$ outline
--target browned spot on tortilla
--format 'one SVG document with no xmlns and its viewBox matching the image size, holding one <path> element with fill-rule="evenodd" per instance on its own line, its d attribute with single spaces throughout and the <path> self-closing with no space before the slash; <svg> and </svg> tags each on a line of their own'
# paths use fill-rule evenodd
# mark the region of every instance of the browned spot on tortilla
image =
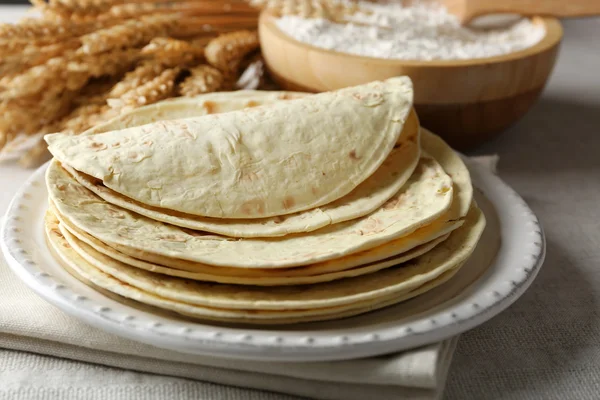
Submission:
<svg viewBox="0 0 600 400">
<path fill-rule="evenodd" d="M 383 209 L 386 210 L 391 210 L 396 209 L 403 203 L 404 199 L 404 194 L 399 195 L 401 196 L 397 196 L 390 199 L 383 205 Z"/>
<path fill-rule="evenodd" d="M 208 114 L 213 114 L 216 110 L 217 103 L 210 101 L 206 101 L 204 104 L 204 106 Z"/>
<path fill-rule="evenodd" d="M 316 195 L 317 193 L 318 195 L 318 190 L 319 192 L 318 188 L 314 187 L 312 187 L 311 190 L 312 194 Z"/>
<path fill-rule="evenodd" d="M 272 221 L 276 224 L 278 224 L 284 221 L 284 220 L 285 219 L 280 216 L 276 216 L 272 218 Z"/>
<path fill-rule="evenodd" d="M 350 150 L 349 157 L 353 160 L 358 160 L 362 157 L 357 156 L 356 151 L 357 150 L 352 150 L 351 152 Z"/>
<path fill-rule="evenodd" d="M 94 142 L 92 142 L 88 147 L 96 151 L 100 151 L 103 150 L 107 148 L 107 145 L 102 143 Z"/>
<path fill-rule="evenodd" d="M 293 197 L 291 196 L 287 196 L 283 201 L 283 205 L 285 209 L 287 209 L 291 208 L 295 205 L 295 201 Z"/>
<path fill-rule="evenodd" d="M 246 107 L 255 107 L 259 105 L 259 103 L 255 101 L 251 101 L 253 100 L 247 102 Z"/>
<path fill-rule="evenodd" d="M 190 132 L 188 127 L 186 123 L 180 123 L 174 122 L 173 124 L 177 126 L 179 129 L 177 132 L 177 136 L 179 137 L 193 139 L 195 138 L 194 135 Z"/>
<path fill-rule="evenodd" d="M 112 144 L 111 147 L 118 147 L 122 144 L 120 142 L 116 142 Z"/>
<path fill-rule="evenodd" d="M 61 184 L 56 184 L 55 187 L 60 191 L 65 191 L 67 186 L 65 185 L 67 184 L 59 183 Z"/>
<path fill-rule="evenodd" d="M 125 218 L 125 215 L 121 212 L 117 210 L 110 208 L 108 209 L 108 213 L 112 218 L 123 219 Z"/>
<path fill-rule="evenodd" d="M 401 142 L 397 142 L 394 147 L 394 149 L 398 149 L 402 147 L 403 145 L 403 143 Z"/>
<path fill-rule="evenodd" d="M 265 207 L 264 201 L 259 199 L 254 199 L 256 200 L 251 200 L 246 202 L 242 204 L 241 209 L 242 213 L 246 215 L 263 215 L 264 213 L 264 205 Z"/>
<path fill-rule="evenodd" d="M 384 225 L 382 221 L 376 218 L 371 217 L 367 219 L 363 229 L 359 230 L 361 235 L 366 235 L 376 233 L 378 233 L 384 230 Z"/>
</svg>

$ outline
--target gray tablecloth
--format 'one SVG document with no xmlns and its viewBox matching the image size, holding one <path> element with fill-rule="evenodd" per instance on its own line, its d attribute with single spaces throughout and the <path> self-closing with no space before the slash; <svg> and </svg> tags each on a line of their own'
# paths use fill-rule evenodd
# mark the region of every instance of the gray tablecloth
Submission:
<svg viewBox="0 0 600 400">
<path fill-rule="evenodd" d="M 499 175 L 520 193 L 541 219 L 547 236 L 548 245 L 546 262 L 529 291 L 509 309 L 482 326 L 462 336 L 451 368 L 447 389 L 447 399 L 600 399 L 600 18 L 565 22 L 565 39 L 556 70 L 541 100 L 526 117 L 499 139 L 482 147 L 480 152 L 497 152 L 500 156 Z"/>
<path fill-rule="evenodd" d="M 526 117 L 499 139 L 482 147 L 477 153 L 498 153 L 500 157 L 499 174 L 522 195 L 543 221 L 548 240 L 548 253 L 545 265 L 530 290 L 507 311 L 461 337 L 448 380 L 446 399 L 600 399 L 600 92 L 600 18 L 565 22 L 566 37 L 555 74 L 541 100 Z M 296 397 L 127 371 L 14 351 L 0 350 L 0 399 L 27 399 L 92 398 L 93 394 L 112 399 L 223 399 L 290 400 Z M 2 382 L 13 382 L 9 390 Z"/>
</svg>

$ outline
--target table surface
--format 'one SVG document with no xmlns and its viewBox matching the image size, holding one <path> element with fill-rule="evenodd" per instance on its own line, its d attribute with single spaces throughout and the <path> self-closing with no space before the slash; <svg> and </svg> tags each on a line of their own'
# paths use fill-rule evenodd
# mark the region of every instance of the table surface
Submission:
<svg viewBox="0 0 600 400">
<path fill-rule="evenodd" d="M 541 219 L 547 235 L 548 249 L 546 263 L 530 290 L 507 311 L 461 337 L 448 380 L 446 399 L 598 399 L 600 390 L 600 206 L 600 41 L 600 18 L 565 21 L 565 41 L 555 72 L 541 99 L 521 121 L 498 139 L 481 147 L 476 154 L 500 154 L 499 174 L 521 194 Z M 102 376 L 116 394 L 154 395 L 158 398 L 166 397 L 165 387 L 179 398 L 290 399 L 294 397 L 166 377 L 162 377 L 96 366 L 87 372 Z M 16 364 L 26 363 L 32 366 L 25 378 L 36 382 L 49 377 L 47 357 L 0 350 L 0 376 L 20 370 Z M 0 165 L 0 214 L 5 211 L 13 193 L 31 172 L 12 165 Z M 85 364 L 64 360 L 61 368 L 73 369 L 74 383 L 85 391 L 86 380 L 76 373 Z M 12 21 L 25 9 L 0 5 L 0 21 Z M 11 398 L 9 393 L 0 389 L 0 398 Z"/>
</svg>

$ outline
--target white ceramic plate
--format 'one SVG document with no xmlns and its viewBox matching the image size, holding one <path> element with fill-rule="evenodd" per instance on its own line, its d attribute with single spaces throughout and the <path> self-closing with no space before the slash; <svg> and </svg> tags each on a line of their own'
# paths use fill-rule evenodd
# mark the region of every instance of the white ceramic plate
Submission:
<svg viewBox="0 0 600 400">
<path fill-rule="evenodd" d="M 497 177 L 481 166 L 469 163 L 474 185 L 479 189 L 476 198 L 488 221 L 482 240 L 470 259 L 455 277 L 441 286 L 414 299 L 385 309 L 342 320 L 295 325 L 278 328 L 260 328 L 209 323 L 199 323 L 155 315 L 117 302 L 89 288 L 68 274 L 54 260 L 48 250 L 43 235 L 43 216 L 47 206 L 47 194 L 44 182 L 45 166 L 41 168 L 24 184 L 11 203 L 1 230 L 1 246 L 10 267 L 29 287 L 52 304 L 94 326 L 121 336 L 181 352 L 244 359 L 290 361 L 336 360 L 370 356 L 411 348 L 447 338 L 477 326 L 502 311 L 522 295 L 533 280 L 542 264 L 545 252 L 545 240 L 537 218 L 518 195 Z"/>
</svg>

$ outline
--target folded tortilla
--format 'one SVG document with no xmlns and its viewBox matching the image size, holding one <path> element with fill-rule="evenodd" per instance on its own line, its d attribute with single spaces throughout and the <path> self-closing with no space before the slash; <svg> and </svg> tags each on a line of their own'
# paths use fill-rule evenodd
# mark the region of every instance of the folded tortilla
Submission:
<svg viewBox="0 0 600 400">
<path fill-rule="evenodd" d="M 330 203 L 349 193 L 375 172 L 389 155 L 400 136 L 412 106 L 413 93 L 411 80 L 405 76 L 387 80 L 253 108 L 199 117 L 155 122 L 150 124 L 92 135 L 77 136 L 56 134 L 46 136 L 50 152 L 60 161 L 76 170 L 101 180 L 106 187 L 141 203 L 195 215 L 219 218 L 262 218 L 299 212 Z"/>
</svg>

